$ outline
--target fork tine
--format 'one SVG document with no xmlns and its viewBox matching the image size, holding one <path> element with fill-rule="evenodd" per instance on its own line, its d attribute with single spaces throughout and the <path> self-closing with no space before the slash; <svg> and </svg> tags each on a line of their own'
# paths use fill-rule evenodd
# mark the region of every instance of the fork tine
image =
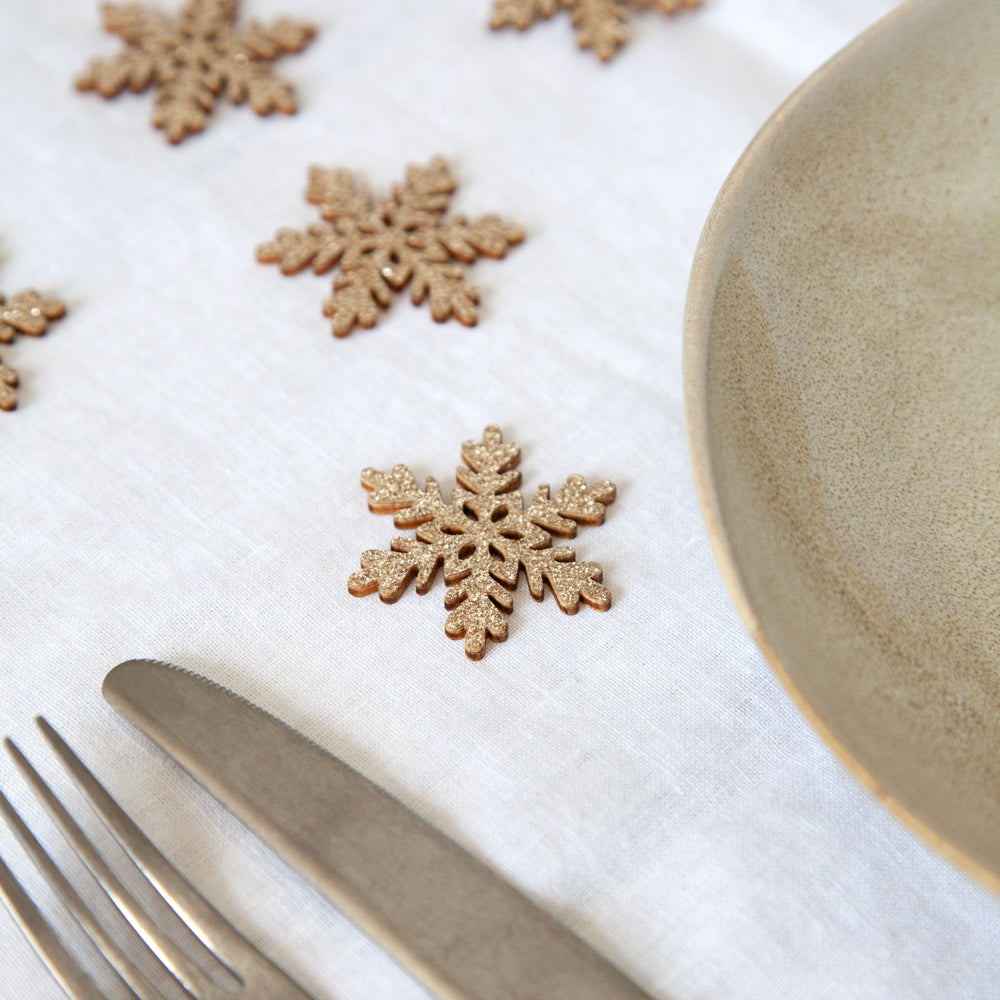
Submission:
<svg viewBox="0 0 1000 1000">
<path fill-rule="evenodd" d="M 73 848 L 115 905 L 132 926 L 144 944 L 191 994 L 203 995 L 210 989 L 211 981 L 199 967 L 191 961 L 176 943 L 162 931 L 115 875 L 86 835 L 43 779 L 13 741 L 7 738 L 4 744 L 14 763 L 65 838 Z M 100 926 L 91 914 L 91 923 Z M 157 993 L 151 993 L 152 1000 L 157 1000 Z M 104 947 L 104 942 L 97 941 L 99 947 Z M 28 837 L 35 840 L 25 827 Z M 57 890 L 62 894 L 62 886 Z"/>
<path fill-rule="evenodd" d="M 69 996 L 75 1000 L 107 1000 L 93 981 L 77 964 L 10 870 L 0 857 L 0 893 L 12 915 L 44 963 Z"/>
<path fill-rule="evenodd" d="M 131 926 L 120 925 L 136 946 L 145 945 L 150 962 L 158 960 L 161 973 L 173 972 L 175 981 L 195 1000 L 313 1000 L 308 993 L 237 931 L 233 926 L 200 895 L 151 843 L 44 718 L 36 719 L 45 737 L 82 792 L 138 868 L 200 941 L 199 945 L 192 936 L 188 944 L 203 949 L 206 959 L 214 958 L 220 974 L 228 969 L 231 981 L 225 985 L 220 978 L 195 964 L 176 942 L 162 934 L 154 921 L 111 871 L 107 863 L 43 779 L 11 740 L 3 741 L 17 767 L 90 873 Z M 133 1000 L 163 1000 L 163 996 L 124 954 L 125 948 L 117 946 L 0 791 L 0 816 L 6 820 L 63 902 L 91 938 Z M 50 970 L 73 1000 L 107 1000 L 103 993 L 70 954 L 0 858 L 0 894 Z"/>
<path fill-rule="evenodd" d="M 194 934 L 237 976 L 242 962 L 259 962 L 259 953 L 177 870 L 152 843 L 124 811 L 47 721 L 39 716 L 36 721 L 45 738 L 90 803 L 137 866 Z"/>
<path fill-rule="evenodd" d="M 97 946 L 101 954 L 140 1000 L 163 1000 L 163 995 L 149 981 L 137 966 L 128 959 L 117 944 L 109 935 L 63 873 L 48 854 L 1 791 L 0 794 L 0 812 L 22 845 L 27 854 L 52 887 L 67 909 Z M 40 921 L 45 922 L 38 910 L 28 901 Z"/>
</svg>

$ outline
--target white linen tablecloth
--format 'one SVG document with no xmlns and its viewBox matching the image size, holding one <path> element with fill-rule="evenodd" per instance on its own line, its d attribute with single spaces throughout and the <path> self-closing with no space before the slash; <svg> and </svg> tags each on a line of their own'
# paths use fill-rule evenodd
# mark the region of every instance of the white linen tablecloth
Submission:
<svg viewBox="0 0 1000 1000">
<path fill-rule="evenodd" d="M 658 1000 L 988 1000 L 1000 991 L 1000 902 L 920 843 L 858 785 L 804 721 L 750 642 L 721 582 L 704 531 L 689 472 L 681 378 L 682 312 L 693 251 L 713 199 L 739 154 L 776 105 L 828 57 L 893 6 L 890 0 L 718 0 L 672 19 L 637 13 L 629 46 L 608 66 L 578 49 L 566 14 L 523 33 L 488 31 L 490 0 L 245 0 L 244 17 L 310 19 L 320 32 L 308 51 L 277 63 L 299 92 L 300 114 L 260 120 L 247 109 L 221 105 L 206 132 L 172 148 L 150 124 L 151 94 L 106 100 L 75 93 L 71 81 L 93 55 L 117 51 L 92 1 L 48 0 L 0 7 L 3 154 L 0 160 L 0 290 L 33 286 L 66 300 L 69 313 L 40 341 L 23 338 L 0 355 L 22 375 L 18 410 L 0 414 L 0 726 L 53 774 L 32 716 L 43 712 L 205 893 L 322 1000 L 418 1000 L 425 992 L 100 699 L 100 682 L 108 668 L 128 657 L 164 658 L 205 674 L 258 701 L 372 777 L 480 856 L 601 950 Z M 363 550 L 386 547 L 397 530 L 367 510 L 360 469 L 404 463 L 452 488 L 461 443 L 492 422 L 521 447 L 525 494 L 575 473 L 619 485 L 605 526 L 579 530 L 578 559 L 601 562 L 615 607 L 570 617 L 518 590 L 509 639 L 474 664 L 444 634 L 443 584 L 390 606 L 346 592 Z M 479 326 L 438 325 L 401 295 L 379 327 L 335 341 L 320 310 L 330 277 L 287 277 L 256 262 L 254 248 L 280 228 L 319 221 L 303 196 L 310 164 L 346 167 L 385 193 L 406 167 L 443 154 L 460 179 L 454 210 L 520 222 L 528 236 L 503 262 L 481 261 L 469 273 L 484 293 Z M 0 997 L 51 1000 L 61 996 L 6 915 L 0 912 Z M 6 761 L 0 781 L 34 824 L 47 828 Z M 0 851 L 33 888 L 39 884 L 5 830 Z"/>
</svg>

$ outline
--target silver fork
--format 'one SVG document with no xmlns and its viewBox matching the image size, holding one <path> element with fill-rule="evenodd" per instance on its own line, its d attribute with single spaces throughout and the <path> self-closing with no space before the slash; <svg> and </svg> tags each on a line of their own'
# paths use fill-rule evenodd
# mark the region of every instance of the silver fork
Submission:
<svg viewBox="0 0 1000 1000">
<path fill-rule="evenodd" d="M 78 786 L 137 867 L 228 974 L 228 983 L 192 955 L 199 950 L 195 941 L 183 946 L 165 932 L 115 875 L 97 849 L 17 746 L 7 738 L 5 744 L 17 767 L 73 849 L 127 921 L 118 934 L 132 939 L 127 947 L 118 945 L 0 791 L 0 812 L 55 893 L 85 931 L 116 975 L 139 1000 L 164 1000 L 164 994 L 152 980 L 167 974 L 198 1000 L 315 1000 L 251 944 L 166 860 L 43 717 L 37 722 L 50 746 Z M 0 894 L 43 961 L 73 1000 L 108 1000 L 57 935 L 0 857 Z"/>
</svg>

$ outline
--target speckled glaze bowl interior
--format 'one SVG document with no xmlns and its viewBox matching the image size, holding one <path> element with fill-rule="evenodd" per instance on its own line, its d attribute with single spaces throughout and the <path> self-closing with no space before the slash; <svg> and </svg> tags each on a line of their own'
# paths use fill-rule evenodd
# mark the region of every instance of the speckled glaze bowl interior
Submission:
<svg viewBox="0 0 1000 1000">
<path fill-rule="evenodd" d="M 685 330 L 685 376 L 692 454 L 702 506 L 720 565 L 752 634 L 803 710 L 858 776 L 902 818 L 967 871 L 1000 892 L 1000 4 L 995 0 L 913 0 L 868 31 L 822 68 L 777 111 L 736 165 L 706 224 L 691 277 Z"/>
</svg>

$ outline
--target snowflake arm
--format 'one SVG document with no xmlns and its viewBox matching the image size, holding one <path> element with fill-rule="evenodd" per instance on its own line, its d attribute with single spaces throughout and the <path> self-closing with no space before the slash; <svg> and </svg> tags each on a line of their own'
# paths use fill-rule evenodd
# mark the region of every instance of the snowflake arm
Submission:
<svg viewBox="0 0 1000 1000">
<path fill-rule="evenodd" d="M 154 126 L 164 131 L 169 142 L 175 145 L 188 136 L 203 131 L 209 113 L 214 107 L 221 82 L 219 75 L 196 64 L 190 64 L 178 68 L 164 85 L 156 97 L 152 119 Z"/>
<path fill-rule="evenodd" d="M 32 289 L 26 289 L 6 300 L 0 293 L 0 343 L 11 344 L 17 335 L 40 336 L 47 332 L 48 323 L 63 316 L 65 312 L 65 305 L 57 299 L 45 298 Z M 0 410 L 9 411 L 16 407 L 16 388 L 18 384 L 18 375 L 14 369 L 0 363 Z"/>
<path fill-rule="evenodd" d="M 283 19 L 267 28 L 254 24 L 233 39 L 231 56 L 227 69 L 227 96 L 235 105 L 248 101 L 256 114 L 265 115 L 277 111 L 291 115 L 298 109 L 293 87 L 290 82 L 275 75 L 270 63 L 280 55 L 297 53 L 303 50 L 314 37 L 315 31 L 310 25 Z"/>
<path fill-rule="evenodd" d="M 16 394 L 15 389 L 18 384 L 18 377 L 16 371 L 4 364 L 0 363 L 0 410 L 9 411 L 16 407 Z"/>
<path fill-rule="evenodd" d="M 465 639 L 465 653 L 470 660 L 482 659 L 489 639 L 499 642 L 505 641 L 508 635 L 507 617 L 513 609 L 513 589 L 517 580 L 518 565 L 516 555 L 513 560 L 513 580 L 507 571 L 506 554 L 496 542 L 503 536 L 488 537 L 478 532 L 474 535 L 460 531 L 469 508 L 462 502 L 473 498 L 457 490 L 454 499 L 461 511 L 453 510 L 451 524 L 445 523 L 445 530 L 454 531 L 444 565 L 445 580 L 450 586 L 443 603 L 450 612 L 445 623 L 445 633 L 452 639 Z M 471 506 L 477 522 L 487 523 L 490 505 L 477 505 L 473 502 Z M 432 537 L 437 527 L 423 528 L 423 537 Z"/>
<path fill-rule="evenodd" d="M 137 93 L 147 89 L 166 69 L 165 54 L 179 43 L 179 38 L 169 21 L 159 11 L 150 11 L 138 4 L 105 4 L 102 9 L 105 30 L 120 37 L 128 45 L 123 51 L 110 58 L 92 60 L 89 66 L 76 80 L 77 89 L 84 92 L 96 90 L 103 98 L 114 97 L 127 87 Z"/>
<path fill-rule="evenodd" d="M 340 271 L 323 305 L 324 313 L 333 319 L 334 336 L 347 336 L 356 327 L 371 328 L 389 307 L 393 294 L 410 285 L 410 297 L 416 306 L 428 300 L 433 318 L 441 323 L 453 317 L 468 327 L 478 322 L 478 288 L 465 280 L 464 267 L 480 256 L 503 257 L 509 248 L 523 240 L 523 230 L 491 214 L 471 222 L 460 216 L 450 219 L 445 217 L 456 182 L 446 162 L 438 156 L 425 166 L 409 166 L 404 183 L 396 185 L 390 197 L 377 201 L 348 171 L 311 168 L 306 199 L 319 207 L 328 227 L 311 227 L 304 231 L 281 229 L 273 241 L 258 246 L 257 257 L 262 263 L 278 263 L 287 275 L 311 265 L 318 274 L 339 264 Z"/>
<path fill-rule="evenodd" d="M 693 10 L 702 5 L 703 0 L 633 0 L 633 4 L 640 9 L 651 9 L 666 15 L 676 14 L 684 10 Z"/>
<path fill-rule="evenodd" d="M 555 13 L 560 4 L 559 0 L 496 0 L 491 21 L 491 27 L 498 28 L 509 25 L 524 30 L 537 21 L 549 18 Z"/>
<path fill-rule="evenodd" d="M 606 480 L 589 487 L 581 476 L 574 475 L 569 478 L 554 498 L 550 499 L 548 484 L 540 485 L 526 515 L 535 524 L 561 537 L 575 537 L 578 522 L 588 525 L 599 525 L 604 523 L 606 505 L 614 501 L 616 495 L 615 486 Z"/>
<path fill-rule="evenodd" d="M 171 23 L 160 11 L 147 9 L 138 3 L 119 4 L 105 3 L 101 8 L 104 27 L 107 32 L 116 35 L 129 45 L 136 46 L 154 45 L 158 42 L 165 44 L 173 37 Z"/>
<path fill-rule="evenodd" d="M 318 206 L 324 219 L 333 222 L 345 219 L 357 225 L 369 218 L 373 211 L 373 197 L 367 186 L 359 184 L 352 173 L 346 170 L 331 170 L 315 166 L 310 169 L 306 195 L 307 201 Z"/>
<path fill-rule="evenodd" d="M 448 261 L 447 257 L 443 260 L 425 259 L 414 260 L 411 271 L 411 298 L 414 305 L 420 306 L 425 300 L 429 301 L 432 317 L 437 322 L 444 322 L 453 317 L 468 328 L 477 324 L 479 292 L 475 285 L 465 282 L 462 267 Z"/>
<path fill-rule="evenodd" d="M 579 563 L 575 561 L 575 550 L 567 547 L 541 549 L 521 552 L 521 561 L 532 597 L 540 602 L 544 596 L 544 584 L 548 583 L 562 612 L 572 615 L 578 611 L 580 602 L 600 611 L 607 611 L 611 606 L 611 593 L 601 585 L 602 571 L 598 563 Z"/>
<path fill-rule="evenodd" d="M 351 576 L 349 582 L 349 592 L 354 596 L 366 596 L 377 591 L 382 602 L 389 604 L 398 600 L 415 577 L 417 594 L 426 593 L 432 585 L 438 567 L 445 555 L 435 547 L 413 539 L 396 538 L 389 551 L 369 550 L 363 554 L 361 562 L 362 569 Z"/>
<path fill-rule="evenodd" d="M 454 221 L 439 226 L 436 236 L 447 252 L 462 263 L 473 263 L 479 254 L 495 259 L 502 259 L 510 248 L 524 241 L 524 232 L 521 227 L 507 223 L 495 215 L 488 215 L 470 222 L 460 215 Z"/>
<path fill-rule="evenodd" d="M 611 603 L 611 593 L 601 585 L 603 571 L 597 563 L 576 563 L 574 549 L 566 547 L 554 548 L 521 545 L 519 552 L 520 563 L 524 569 L 530 592 L 536 600 L 542 600 L 546 581 L 561 610 L 569 615 L 578 612 L 580 602 L 601 611 L 609 610 Z M 614 501 L 616 494 L 615 486 L 606 480 L 589 487 L 580 475 L 572 475 L 554 497 L 550 498 L 548 484 L 541 485 L 525 514 L 526 520 L 552 534 L 563 537 L 575 537 L 578 524 L 602 525 L 606 515 L 606 505 Z"/>
<path fill-rule="evenodd" d="M 445 597 L 445 607 L 451 610 L 446 620 L 445 631 L 449 638 L 456 639 L 464 638 L 465 653 L 470 660 L 479 660 L 484 656 L 488 639 L 501 643 L 508 637 L 508 623 L 506 615 L 512 610 L 512 595 L 496 581 L 487 569 L 477 569 L 450 588 Z"/>
<path fill-rule="evenodd" d="M 277 263 L 285 275 L 295 274 L 310 266 L 318 274 L 325 273 L 337 265 L 348 250 L 353 249 L 352 262 L 356 268 L 364 261 L 358 249 L 366 237 L 358 227 L 367 221 L 372 211 L 372 198 L 367 188 L 358 185 L 350 172 L 312 167 L 306 196 L 308 201 L 319 206 L 326 224 L 314 224 L 304 230 L 280 229 L 273 240 L 257 247 L 257 259 L 262 263 Z M 356 302 L 354 318 L 350 320 L 347 330 L 357 321 L 357 314 L 362 311 L 363 301 Z M 388 291 L 379 295 L 388 305 Z M 341 317 L 338 327 L 346 322 Z"/>
<path fill-rule="evenodd" d="M 252 61 L 239 62 L 235 60 L 227 76 L 227 96 L 232 103 L 237 104 L 248 103 L 258 115 L 263 116 L 277 111 L 286 114 L 293 114 L 298 109 L 293 87 L 290 82 L 273 74 L 270 70 Z"/>
<path fill-rule="evenodd" d="M 257 250 L 257 259 L 263 263 L 277 263 L 284 274 L 289 275 L 297 273 L 311 266 L 315 273 L 322 274 L 334 267 L 340 260 L 348 244 L 335 227 L 316 223 L 303 231 L 288 229 L 280 229 L 271 242 L 260 245 Z"/>
<path fill-rule="evenodd" d="M 463 461 L 468 468 L 457 467 L 456 477 L 460 484 L 472 493 L 490 495 L 504 494 L 517 489 L 521 482 L 521 474 L 517 467 L 520 460 L 520 450 L 516 443 L 503 441 L 500 429 L 492 424 L 485 428 L 482 441 L 468 440 L 463 443 L 461 453 Z"/>
<path fill-rule="evenodd" d="M 581 48 L 594 50 L 602 60 L 607 61 L 613 57 L 627 40 L 628 34 L 626 5 L 622 0 L 573 0 L 571 11 L 572 22 L 577 32 L 578 42 Z"/>
<path fill-rule="evenodd" d="M 0 343 L 12 343 L 16 333 L 39 337 L 46 332 L 48 321 L 62 317 L 65 313 L 65 306 L 60 300 L 41 297 L 34 289 L 26 289 L 5 300 L 0 294 Z"/>
<path fill-rule="evenodd" d="M 383 473 L 371 468 L 363 470 L 361 479 L 363 487 L 368 493 L 368 507 L 375 514 L 393 513 L 395 525 L 402 529 L 416 527 L 439 516 L 446 510 L 437 481 L 432 477 L 427 477 L 424 491 L 418 488 L 414 476 L 407 466 L 397 463 L 389 473 Z"/>
<path fill-rule="evenodd" d="M 87 69 L 76 79 L 76 87 L 80 92 L 97 91 L 103 98 L 110 98 L 117 95 L 127 87 L 134 92 L 141 92 L 148 88 L 153 81 L 157 71 L 157 61 L 150 53 L 137 49 L 128 49 L 117 56 L 102 60 L 93 60 Z"/>
<path fill-rule="evenodd" d="M 336 337 L 345 337 L 357 326 L 366 329 L 374 327 L 380 314 L 389 308 L 392 286 L 387 279 L 386 271 L 393 273 L 387 266 L 380 267 L 378 261 L 367 260 L 343 271 L 334 282 L 333 294 L 325 299 L 323 305 L 324 314 L 333 320 L 333 332 Z"/>
<path fill-rule="evenodd" d="M 282 18 L 267 27 L 253 23 L 235 37 L 235 53 L 245 52 L 250 58 L 270 61 L 282 54 L 294 54 L 303 51 L 314 38 L 316 33 L 313 25 Z"/>
<path fill-rule="evenodd" d="M 434 157 L 426 166 L 414 165 L 408 166 L 405 183 L 396 185 L 393 190 L 392 201 L 386 205 L 386 213 L 404 229 L 411 229 L 423 223 L 433 224 L 447 211 L 451 197 L 457 187 L 457 181 L 443 157 Z"/>
</svg>

